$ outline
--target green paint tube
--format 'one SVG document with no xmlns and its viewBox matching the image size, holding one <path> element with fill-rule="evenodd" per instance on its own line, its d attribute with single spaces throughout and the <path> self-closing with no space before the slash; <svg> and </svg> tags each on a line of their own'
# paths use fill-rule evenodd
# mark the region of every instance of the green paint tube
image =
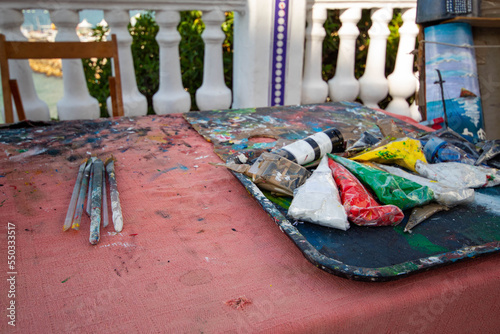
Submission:
<svg viewBox="0 0 500 334">
<path fill-rule="evenodd" d="M 404 210 L 423 205 L 431 201 L 434 197 L 432 190 L 426 186 L 421 185 L 405 178 L 401 177 L 370 167 L 364 165 L 351 160 L 330 154 L 328 154 L 333 160 L 343 165 L 353 174 L 366 186 L 372 190 L 383 204 L 392 204 Z"/>
</svg>

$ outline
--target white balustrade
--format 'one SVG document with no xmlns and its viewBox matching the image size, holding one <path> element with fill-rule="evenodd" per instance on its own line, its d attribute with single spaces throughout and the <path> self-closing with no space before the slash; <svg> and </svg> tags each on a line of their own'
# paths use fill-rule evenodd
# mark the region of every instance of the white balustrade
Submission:
<svg viewBox="0 0 500 334">
<path fill-rule="evenodd" d="M 388 93 L 388 82 L 385 76 L 386 50 L 387 39 L 390 34 L 388 24 L 392 18 L 392 8 L 385 7 L 373 10 L 371 15 L 372 25 L 368 32 L 370 38 L 365 71 L 363 75 L 359 80 L 360 86 L 360 98 L 365 105 L 374 108 L 379 108 L 378 103 L 386 97 Z"/>
<path fill-rule="evenodd" d="M 57 102 L 57 109 L 60 120 L 87 119 L 94 119 L 99 117 L 100 113 L 98 101 L 90 95 L 87 87 L 81 59 L 62 59 L 62 65 L 64 88 L 63 97 Z M 79 22 L 78 12 L 75 10 L 62 9 L 51 12 L 51 19 L 58 28 L 58 32 L 56 36 L 56 42 L 61 41 L 79 41 L 75 28 Z"/>
<path fill-rule="evenodd" d="M 39 98 L 36 92 L 31 70 L 28 60 L 11 60 L 9 62 L 10 79 L 16 79 L 17 81 L 23 103 L 23 106 L 27 119 L 36 120 L 50 120 L 49 106 Z M 0 28 L 7 40 L 14 41 L 25 41 L 26 39 L 21 33 L 19 28 L 24 20 L 22 11 L 13 9 L 8 9 L 4 10 L 0 10 Z M 17 112 L 14 112 L 14 120 L 18 122 Z M 4 114 L 3 119 L 6 119 Z"/>
<path fill-rule="evenodd" d="M 416 9 L 408 9 L 402 14 L 403 24 L 399 30 L 400 37 L 394 72 L 388 76 L 389 90 L 392 100 L 387 107 L 386 110 L 393 113 L 406 116 L 411 116 L 410 107 L 406 99 L 414 94 L 416 89 L 416 81 L 413 72 L 414 56 L 412 52 L 415 48 L 416 37 L 419 31 L 415 22 L 416 16 Z"/>
<path fill-rule="evenodd" d="M 146 115 L 147 111 L 147 98 L 140 93 L 137 86 L 131 48 L 132 38 L 128 30 L 128 25 L 130 21 L 130 15 L 128 10 L 116 9 L 112 10 L 104 10 L 105 19 L 109 26 L 111 34 L 115 34 L 118 42 L 118 47 L 120 71 L 122 82 L 122 88 L 124 111 L 125 116 L 137 116 Z M 108 110 L 112 110 L 111 98 L 109 96 L 107 103 Z"/>
<path fill-rule="evenodd" d="M 354 7 L 352 8 L 343 10 L 340 15 L 340 19 L 342 25 L 338 32 L 340 42 L 336 69 L 334 77 L 328 81 L 329 89 L 329 95 L 332 101 L 353 101 L 358 97 L 360 86 L 358 81 L 355 77 L 355 62 L 356 40 L 359 34 L 359 30 L 357 24 L 361 18 L 361 8 Z"/>
<path fill-rule="evenodd" d="M 321 103 L 325 101 L 328 95 L 328 85 L 322 78 L 322 44 L 326 34 L 325 29 L 323 26 L 327 16 L 327 10 L 323 7 L 313 7 L 307 14 L 307 22 L 305 52 L 304 65 L 304 71 L 302 87 L 302 98 L 301 102 L 305 104 L 317 103 Z"/>
<path fill-rule="evenodd" d="M 28 0 L 8 0 L 0 2 L 0 27 L 9 40 L 23 39 L 18 28 L 22 24 L 21 9 L 47 9 L 59 30 L 56 40 L 77 40 L 75 29 L 78 23 L 77 11 L 84 9 L 102 9 L 111 31 L 117 35 L 119 50 L 125 116 L 143 115 L 147 114 L 147 101 L 137 88 L 131 48 L 132 39 L 127 28 L 130 18 L 129 10 L 153 10 L 160 29 L 157 38 L 160 48 L 160 88 L 153 98 L 153 107 L 157 114 L 187 112 L 191 107 L 191 98 L 182 83 L 179 54 L 180 35 L 177 30 L 180 10 L 202 10 L 205 27 L 202 37 L 205 44 L 203 83 L 196 93 L 197 104 L 200 110 L 218 109 L 237 108 L 266 106 L 269 102 L 273 35 L 275 2 L 267 0 L 148 0 L 142 2 L 132 2 L 128 0 L 110 0 L 103 2 L 80 0 L 47 0 L 39 3 Z M 332 101 L 353 101 L 359 98 L 368 106 L 374 107 L 390 93 L 392 100 L 388 107 L 388 111 L 419 118 L 416 104 L 408 107 L 407 98 L 416 92 L 416 80 L 413 74 L 413 51 L 416 35 L 415 14 L 416 0 L 359 0 L 351 1 L 329 0 L 288 0 L 288 32 L 286 56 L 283 60 L 285 77 L 285 104 L 322 103 L 329 96 Z M 97 101 L 88 94 L 80 60 L 63 60 L 64 98 L 58 103 L 59 119 L 88 118 L 98 117 Z M 29 119 L 48 119 L 48 107 L 36 95 L 28 62 L 10 60 L 12 77 L 18 80 L 26 113 Z M 328 10 L 340 10 L 339 48 L 335 74 L 326 84 L 322 78 L 322 43 L 325 37 L 324 24 Z M 233 68 L 233 94 L 225 84 L 221 45 L 225 37 L 220 25 L 225 21 L 224 11 L 234 11 Z M 387 38 L 389 34 L 388 24 L 392 17 L 392 8 L 403 8 L 403 24 L 400 29 L 400 41 L 395 68 L 389 77 L 385 79 L 385 61 Z M 355 76 L 356 42 L 360 32 L 357 26 L 363 10 L 372 10 L 372 25 L 369 30 L 370 41 L 364 74 L 358 81 Z M 112 109 L 108 98 L 108 110 Z"/>
<path fill-rule="evenodd" d="M 161 11 L 156 14 L 156 20 L 160 27 L 159 32 L 156 39 L 160 47 L 160 84 L 158 92 L 153 97 L 153 103 L 154 109 L 157 114 L 162 114 L 186 112 L 190 110 L 191 104 L 190 94 L 184 90 L 182 82 L 178 48 L 181 37 L 177 29 L 180 19 L 179 13 L 175 11 Z"/>
<path fill-rule="evenodd" d="M 203 14 L 202 18 L 205 25 L 205 31 L 201 34 L 205 44 L 203 82 L 201 86 L 196 92 L 196 102 L 200 110 L 223 109 L 229 109 L 232 100 L 231 91 L 226 85 L 224 81 L 222 50 L 222 46 L 225 36 L 221 28 L 221 26 L 225 19 L 224 11 L 216 10 L 212 10 Z"/>
</svg>

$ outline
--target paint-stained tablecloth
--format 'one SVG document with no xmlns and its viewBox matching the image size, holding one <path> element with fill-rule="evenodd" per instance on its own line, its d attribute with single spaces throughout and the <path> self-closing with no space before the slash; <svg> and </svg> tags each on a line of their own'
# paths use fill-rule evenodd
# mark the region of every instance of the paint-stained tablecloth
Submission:
<svg viewBox="0 0 500 334">
<path fill-rule="evenodd" d="M 201 136 L 179 115 L 31 124 L 0 130 L 0 216 L 2 240 L 0 251 L 4 279 L 0 285 L 2 315 L 0 329 L 1 333 L 70 333 L 85 332 L 130 333 L 218 333 L 222 332 L 349 333 L 354 332 L 389 333 L 495 333 L 500 326 L 500 256 L 493 255 L 418 274 L 401 280 L 384 283 L 364 283 L 333 276 L 313 266 L 261 208 L 228 170 L 209 164 L 222 161 L 213 151 L 213 146 Z M 80 231 L 61 231 L 80 162 L 91 155 L 106 158 L 112 155 L 116 158 L 116 174 L 124 218 L 124 230 L 115 234 L 111 225 L 102 230 L 100 242 L 94 247 L 88 243 L 89 217 L 83 217 Z"/>
</svg>

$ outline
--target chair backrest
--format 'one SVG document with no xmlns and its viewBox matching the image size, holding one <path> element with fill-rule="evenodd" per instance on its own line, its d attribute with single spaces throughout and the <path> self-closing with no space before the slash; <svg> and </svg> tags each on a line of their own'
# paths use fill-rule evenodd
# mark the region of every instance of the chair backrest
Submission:
<svg viewBox="0 0 500 334">
<path fill-rule="evenodd" d="M 110 85 L 110 93 L 112 101 L 113 116 L 124 116 L 123 101 L 120 70 L 118 52 L 116 35 L 112 34 L 111 41 L 101 42 L 48 42 L 6 41 L 4 35 L 0 33 L 0 65 L 4 103 L 5 117 L 5 123 L 12 123 L 14 120 L 13 115 L 12 96 L 13 92 L 11 87 L 15 87 L 10 78 L 8 59 L 42 59 L 61 58 L 66 59 L 77 58 L 113 58 L 114 70 L 114 77 L 109 77 Z M 24 116 L 21 108 L 16 108 L 21 110 L 20 119 Z"/>
</svg>

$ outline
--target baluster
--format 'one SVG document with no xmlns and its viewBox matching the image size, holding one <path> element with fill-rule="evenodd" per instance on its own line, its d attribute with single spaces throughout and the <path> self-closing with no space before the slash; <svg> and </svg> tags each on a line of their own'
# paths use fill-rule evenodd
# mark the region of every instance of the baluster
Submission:
<svg viewBox="0 0 500 334">
<path fill-rule="evenodd" d="M 419 76 L 419 72 L 418 71 L 414 73 L 415 85 L 416 89 L 415 90 L 415 98 L 413 102 L 410 107 L 410 117 L 414 119 L 414 120 L 418 122 L 422 121 L 422 117 L 418 106 L 418 95 L 420 88 Z"/>
<path fill-rule="evenodd" d="M 313 7 L 307 14 L 306 45 L 304 67 L 304 73 L 302 89 L 302 103 L 306 104 L 315 103 L 320 103 L 325 101 L 328 95 L 328 85 L 322 78 L 322 43 L 326 34 L 325 30 L 323 25 L 327 17 L 327 10 L 323 7 Z"/>
<path fill-rule="evenodd" d="M 360 86 L 360 98 L 367 107 L 379 108 L 378 103 L 388 95 L 388 82 L 385 76 L 386 50 L 387 39 L 390 34 L 388 24 L 392 17 L 392 8 L 380 8 L 372 11 L 372 26 L 368 32 L 370 39 L 370 43 L 368 51 L 366 67 L 364 74 L 359 80 Z"/>
<path fill-rule="evenodd" d="M 82 62 L 80 59 L 62 59 L 63 80 L 64 88 L 63 97 L 57 103 L 57 108 L 60 121 L 61 120 L 88 119 L 94 119 L 100 116 L 99 106 L 98 101 L 89 94 L 83 69 Z M 80 41 L 76 33 L 76 27 L 79 22 L 79 18 L 78 13 L 74 10 L 56 10 L 50 14 L 52 20 L 59 30 L 56 36 L 56 42 L 63 41 Z"/>
<path fill-rule="evenodd" d="M 361 8 L 354 7 L 342 11 L 340 17 L 342 25 L 338 32 L 340 40 L 339 46 L 339 50 L 336 69 L 334 77 L 328 81 L 330 98 L 334 101 L 354 101 L 357 97 L 359 93 L 359 83 L 355 76 L 355 60 L 356 40 L 359 34 L 359 30 L 357 24 L 361 17 Z"/>
<path fill-rule="evenodd" d="M 104 15 L 112 34 L 116 34 L 118 45 L 119 62 L 121 75 L 124 112 L 124 116 L 137 116 L 146 115 L 148 107 L 146 97 L 141 94 L 138 89 L 136 80 L 131 48 L 132 38 L 127 28 L 130 20 L 129 11 L 117 9 L 115 10 L 105 10 Z M 112 110 L 111 98 L 107 98 L 107 104 L 108 110 Z"/>
<path fill-rule="evenodd" d="M 405 11 L 402 16 L 403 24 L 399 29 L 400 37 L 395 67 L 393 73 L 388 76 L 389 92 L 392 98 L 392 100 L 386 108 L 387 111 L 401 115 L 407 116 L 411 116 L 410 108 L 406 99 L 415 93 L 416 87 L 416 81 L 413 73 L 414 55 L 410 52 L 414 51 L 416 38 L 419 30 L 415 22 L 416 16 L 416 9 L 412 8 Z"/>
<path fill-rule="evenodd" d="M 200 110 L 220 109 L 226 109 L 230 107 L 231 103 L 231 90 L 225 84 L 224 80 L 222 50 L 221 46 L 225 36 L 222 31 L 221 26 L 225 18 L 224 12 L 217 10 L 213 10 L 203 14 L 203 20 L 205 24 L 205 29 L 202 35 L 205 45 L 203 82 L 201 86 L 196 92 L 196 101 L 197 105 Z"/>
<path fill-rule="evenodd" d="M 157 114 L 188 112 L 191 106 L 191 101 L 189 93 L 184 90 L 182 82 L 179 57 L 179 44 L 181 37 L 177 30 L 177 26 L 180 20 L 180 16 L 178 12 L 172 11 L 159 11 L 156 15 L 156 20 L 160 27 L 159 32 L 156 38 L 160 47 L 160 84 L 158 92 L 153 97 L 153 103 L 154 109 Z"/>
<path fill-rule="evenodd" d="M 29 61 L 23 59 L 21 60 L 9 60 L 9 70 L 11 78 L 17 80 L 21 96 L 26 117 L 31 120 L 50 120 L 50 113 L 47 104 L 40 99 L 37 94 L 35 88 Z M 0 28 L 7 40 L 14 41 L 25 41 L 26 39 L 19 30 L 24 21 L 22 12 L 18 10 L 8 9 L 4 9 L 0 11 Z M 14 121 L 18 121 L 17 113 L 14 111 Z"/>
</svg>

